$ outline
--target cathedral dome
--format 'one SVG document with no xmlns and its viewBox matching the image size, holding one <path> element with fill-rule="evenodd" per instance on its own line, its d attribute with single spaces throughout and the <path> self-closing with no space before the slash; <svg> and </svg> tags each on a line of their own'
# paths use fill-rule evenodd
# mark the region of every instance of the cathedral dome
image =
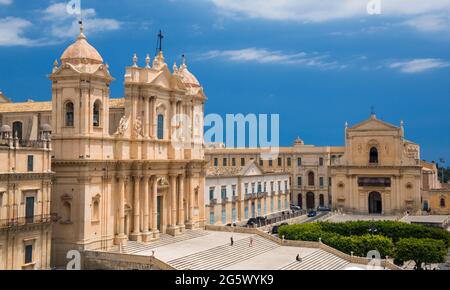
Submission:
<svg viewBox="0 0 450 290">
<path fill-rule="evenodd" d="M 64 63 L 69 63 L 74 65 L 85 64 L 103 64 L 103 59 L 97 50 L 93 46 L 89 44 L 86 37 L 83 32 L 83 28 L 81 26 L 79 35 L 77 38 L 76 42 L 71 45 L 66 49 L 61 57 L 61 61 L 64 65 Z"/>
<path fill-rule="evenodd" d="M 195 87 L 200 87 L 200 84 L 198 80 L 188 69 L 186 62 L 185 56 L 183 54 L 183 63 L 180 67 L 177 72 L 178 75 L 181 79 L 184 84 Z"/>
</svg>

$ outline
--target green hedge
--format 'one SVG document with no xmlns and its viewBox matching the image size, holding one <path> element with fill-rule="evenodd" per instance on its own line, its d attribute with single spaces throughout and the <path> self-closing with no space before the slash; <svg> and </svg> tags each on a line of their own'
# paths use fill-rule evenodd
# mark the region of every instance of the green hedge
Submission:
<svg viewBox="0 0 450 290">
<path fill-rule="evenodd" d="M 317 241 L 321 238 L 322 242 L 345 253 L 365 257 L 369 251 L 374 250 L 379 251 L 383 258 L 387 256 L 396 258 L 400 263 L 414 256 L 415 249 L 420 253 L 424 253 L 426 249 L 430 252 L 425 257 L 425 253 L 416 255 L 427 258 L 424 262 L 431 260 L 435 262 L 440 262 L 445 255 L 450 244 L 450 233 L 444 230 L 437 228 L 431 228 L 420 225 L 415 225 L 392 221 L 380 221 L 376 222 L 366 221 L 358 221 L 354 222 L 336 223 L 323 222 L 292 225 L 279 227 L 279 237 L 283 236 L 289 240 Z M 370 232 L 369 229 L 376 229 L 376 232 Z M 407 253 L 412 254 L 408 257 Z"/>
</svg>

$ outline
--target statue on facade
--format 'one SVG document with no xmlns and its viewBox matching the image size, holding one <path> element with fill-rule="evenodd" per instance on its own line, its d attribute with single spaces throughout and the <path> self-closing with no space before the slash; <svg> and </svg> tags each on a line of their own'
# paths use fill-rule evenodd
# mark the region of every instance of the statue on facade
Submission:
<svg viewBox="0 0 450 290">
<path fill-rule="evenodd" d="M 136 136 L 140 136 L 143 137 L 143 132 L 142 119 L 140 116 L 136 118 L 136 120 L 134 128 Z"/>
<path fill-rule="evenodd" d="M 129 118 L 127 116 L 123 116 L 120 121 L 119 126 L 116 133 L 115 132 L 114 136 L 123 136 L 128 128 L 129 124 Z"/>
</svg>

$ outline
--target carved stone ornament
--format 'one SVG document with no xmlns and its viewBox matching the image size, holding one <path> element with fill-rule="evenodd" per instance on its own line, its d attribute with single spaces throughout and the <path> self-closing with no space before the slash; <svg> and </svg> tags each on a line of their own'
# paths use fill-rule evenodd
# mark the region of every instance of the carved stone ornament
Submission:
<svg viewBox="0 0 450 290">
<path fill-rule="evenodd" d="M 116 133 L 113 135 L 118 136 L 123 136 L 128 128 L 129 124 L 129 117 L 125 116 L 123 116 L 120 121 L 119 126 Z"/>
</svg>

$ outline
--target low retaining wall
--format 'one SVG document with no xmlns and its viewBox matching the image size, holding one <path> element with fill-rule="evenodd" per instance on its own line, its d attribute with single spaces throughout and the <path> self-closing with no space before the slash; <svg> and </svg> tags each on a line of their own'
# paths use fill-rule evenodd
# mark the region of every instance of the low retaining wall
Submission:
<svg viewBox="0 0 450 290">
<path fill-rule="evenodd" d="M 212 225 L 206 225 L 206 230 L 223 232 L 238 233 L 258 235 L 264 238 L 272 241 L 282 246 L 292 247 L 313 248 L 320 249 L 327 252 L 335 255 L 353 264 L 360 264 L 365 266 L 369 265 L 371 260 L 369 258 L 353 256 L 349 255 L 327 245 L 319 242 L 301 241 L 287 240 L 283 240 L 261 231 L 257 229 L 252 228 L 232 227 L 216 226 Z M 390 270 L 401 270 L 403 269 L 394 264 L 386 260 L 382 260 L 380 266 Z"/>
<path fill-rule="evenodd" d="M 87 270 L 174 270 L 176 269 L 162 261 L 150 256 L 144 256 L 132 255 L 120 253 L 113 253 L 93 251 L 84 251 L 84 269 Z"/>
</svg>

